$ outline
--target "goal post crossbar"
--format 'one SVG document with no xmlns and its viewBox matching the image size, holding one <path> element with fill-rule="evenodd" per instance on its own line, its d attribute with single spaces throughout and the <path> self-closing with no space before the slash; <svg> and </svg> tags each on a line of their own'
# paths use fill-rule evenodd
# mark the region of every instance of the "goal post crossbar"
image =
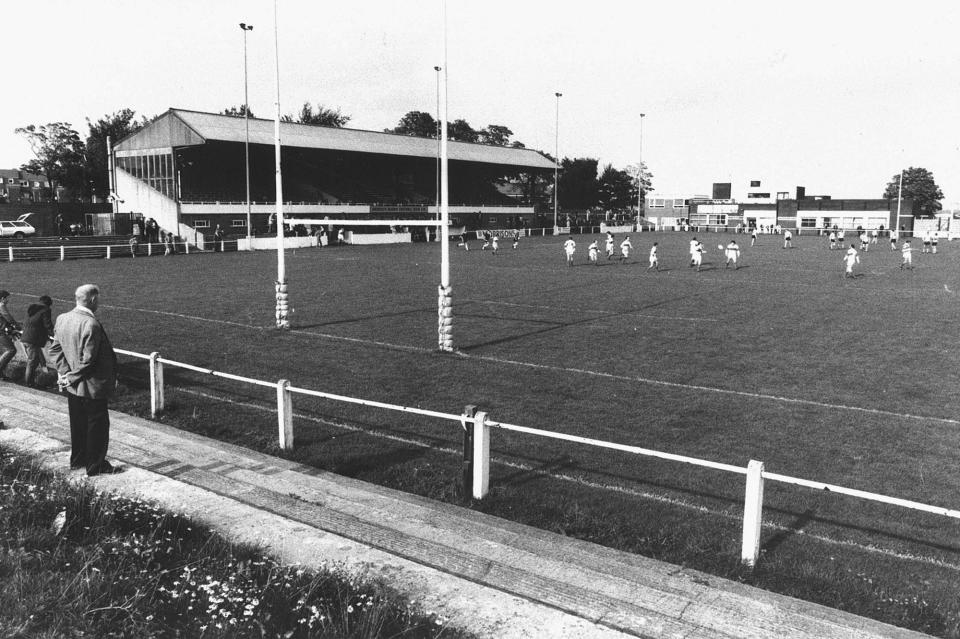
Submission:
<svg viewBox="0 0 960 639">
<path fill-rule="evenodd" d="M 284 220 L 288 224 L 305 224 L 323 226 L 406 226 L 429 227 L 436 227 L 441 225 L 441 221 L 436 219 L 432 220 L 407 220 L 399 219 L 383 220 L 361 219 L 326 219 L 298 218 L 288 217 Z"/>
</svg>

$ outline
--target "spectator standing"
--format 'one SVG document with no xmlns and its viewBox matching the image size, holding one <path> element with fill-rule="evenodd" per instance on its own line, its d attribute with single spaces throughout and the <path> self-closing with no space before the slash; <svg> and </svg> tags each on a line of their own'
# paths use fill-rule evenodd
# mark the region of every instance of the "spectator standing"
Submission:
<svg viewBox="0 0 960 639">
<path fill-rule="evenodd" d="M 4 370 L 8 363 L 13 359 L 16 354 L 16 349 L 13 341 L 17 333 L 20 329 L 20 325 L 14 318 L 10 312 L 7 305 L 8 300 L 10 293 L 4 290 L 0 290 L 0 381 L 11 381 L 11 379 L 4 374 Z"/>
<path fill-rule="evenodd" d="M 58 386 L 67 393 L 71 436 L 70 466 L 74 469 L 85 468 L 88 476 L 121 472 L 122 468 L 111 465 L 106 459 L 109 437 L 109 421 L 108 402 L 116 387 L 116 355 L 102 326 L 95 314 L 99 305 L 99 288 L 87 283 L 77 288 L 75 294 L 76 308 L 57 317 L 55 325 L 55 337 L 50 349 L 50 356 L 58 372 Z"/>
<path fill-rule="evenodd" d="M 172 237 L 172 233 L 166 233 L 161 230 L 160 233 L 160 240 L 164 247 L 164 255 L 168 256 L 173 254 Z"/>
<path fill-rule="evenodd" d="M 139 236 L 135 233 L 129 238 L 129 244 L 132 258 L 136 258 L 139 242 Z"/>
<path fill-rule="evenodd" d="M 52 299 L 48 296 L 44 295 L 39 297 L 38 303 L 31 304 L 27 310 L 27 315 L 21 339 L 26 355 L 26 367 L 24 377 L 24 384 L 29 387 L 37 387 L 35 381 L 36 371 L 39 366 L 47 368 L 43 350 L 54 335 L 54 329 L 52 321 Z"/>
<path fill-rule="evenodd" d="M 214 247 L 214 251 L 222 251 L 222 244 L 224 240 L 224 234 L 221 226 L 217 224 L 213 235 Z"/>
</svg>

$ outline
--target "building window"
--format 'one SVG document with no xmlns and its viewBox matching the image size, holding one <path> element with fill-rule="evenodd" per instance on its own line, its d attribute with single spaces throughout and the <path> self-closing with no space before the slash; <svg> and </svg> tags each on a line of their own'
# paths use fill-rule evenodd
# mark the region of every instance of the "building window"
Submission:
<svg viewBox="0 0 960 639">
<path fill-rule="evenodd" d="M 661 198 L 651 198 L 650 203 L 650 208 L 665 208 L 665 199 Z"/>
<path fill-rule="evenodd" d="M 674 199 L 673 202 L 673 208 L 683 208 L 683 207 L 685 203 L 684 199 Z"/>
<path fill-rule="evenodd" d="M 816 228 L 816 218 L 801 218 L 801 228 Z"/>
<path fill-rule="evenodd" d="M 21 180 L 20 182 L 20 186 L 23 187 L 27 187 L 29 186 L 29 182 L 25 180 Z"/>
<path fill-rule="evenodd" d="M 195 220 L 194 225 L 195 228 L 209 228 L 210 226 L 209 220 L 203 220 L 197 219 L 199 220 Z"/>
<path fill-rule="evenodd" d="M 231 227 L 245 227 L 245 220 L 243 219 L 232 219 L 231 222 Z"/>
<path fill-rule="evenodd" d="M 770 198 L 770 193 L 766 192 L 768 193 L 748 193 L 747 197 L 750 198 L 762 199 L 766 199 Z"/>
<path fill-rule="evenodd" d="M 757 180 L 751 180 L 750 183 L 750 187 L 752 188 L 756 188 L 761 186 L 761 181 Z"/>
<path fill-rule="evenodd" d="M 15 179 L 13 178 L 8 178 L 7 181 L 7 183 L 11 185 L 15 184 Z"/>
</svg>

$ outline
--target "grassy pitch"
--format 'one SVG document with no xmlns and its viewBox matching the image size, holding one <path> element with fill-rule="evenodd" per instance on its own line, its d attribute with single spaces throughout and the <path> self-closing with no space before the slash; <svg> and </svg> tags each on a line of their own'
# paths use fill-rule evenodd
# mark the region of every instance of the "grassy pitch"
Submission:
<svg viewBox="0 0 960 639">
<path fill-rule="evenodd" d="M 90 281 L 102 285 L 102 318 L 115 346 L 264 380 L 288 379 L 296 386 L 453 413 L 475 403 L 497 420 L 738 465 L 761 459 L 767 471 L 960 509 L 960 406 L 955 339 L 960 288 L 960 249 L 944 240 L 934 256 L 914 247 L 914 270 L 900 271 L 900 251 L 891 251 L 886 237 L 861 255 L 852 278 L 844 278 L 843 251 L 829 249 L 826 238 L 802 234 L 785 250 L 780 236 L 761 235 L 753 247 L 747 235 L 700 234 L 706 252 L 700 273 L 689 267 L 688 245 L 695 233 L 636 233 L 632 258 L 587 264 L 586 246 L 599 236 L 572 236 L 578 245 L 573 268 L 565 264 L 561 238 L 524 238 L 516 251 L 505 241 L 497 252 L 451 247 L 455 355 L 436 353 L 440 245 L 326 248 L 286 252 L 293 330 L 280 335 L 273 328 L 276 253 L 198 255 L 131 260 L 4 264 L 0 286 L 14 293 L 10 305 L 19 320 L 32 295 L 50 294 L 63 312 L 76 285 Z M 543 527 L 722 574 L 948 637 L 960 627 L 955 588 L 960 572 L 960 521 L 767 482 L 762 565 L 749 577 L 737 572 L 743 476 L 494 430 L 491 496 L 473 507 Z M 295 397 L 297 460 L 441 499 L 459 500 L 461 430 L 458 424 Z M 272 392 L 167 368 L 171 421 L 199 432 L 270 450 L 277 437 Z M 147 410 L 141 361 L 124 365 L 130 382 L 115 406 L 134 412 Z M 740 269 L 726 268 L 720 246 L 735 238 L 741 245 Z M 661 272 L 647 270 L 647 253 L 658 241 Z"/>
</svg>

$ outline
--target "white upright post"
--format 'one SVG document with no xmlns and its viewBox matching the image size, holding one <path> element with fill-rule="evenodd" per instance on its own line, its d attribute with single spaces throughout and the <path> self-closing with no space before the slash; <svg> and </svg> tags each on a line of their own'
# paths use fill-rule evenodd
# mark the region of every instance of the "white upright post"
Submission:
<svg viewBox="0 0 960 639">
<path fill-rule="evenodd" d="M 276 326 L 280 329 L 289 329 L 290 325 L 288 317 L 289 299 L 285 271 L 283 202 L 281 160 L 281 139 L 280 132 L 281 124 L 280 101 L 278 25 L 277 21 L 277 0 L 274 0 L 275 18 L 276 87 L 277 94 L 275 118 L 275 150 L 276 172 L 276 202 L 277 252 L 276 311 Z"/>
<path fill-rule="evenodd" d="M 898 194 L 897 211 L 895 225 L 895 229 L 899 234 L 900 224 L 901 207 L 902 193 L 902 183 L 903 171 L 901 170 L 899 178 Z"/>
<path fill-rule="evenodd" d="M 163 366 L 158 352 L 152 352 L 149 357 L 149 371 L 151 394 L 151 416 L 155 417 L 164 410 L 165 403 L 164 390 L 164 385 Z"/>
<path fill-rule="evenodd" d="M 106 248 L 106 259 L 111 259 L 111 249 L 110 245 L 107 245 Z"/>
<path fill-rule="evenodd" d="M 60 261 L 64 261 L 65 259 L 65 248 L 62 244 L 60 247 Z"/>
<path fill-rule="evenodd" d="M 479 500 L 484 498 L 489 493 L 490 440 L 490 427 L 486 424 L 487 412 L 479 411 L 474 415 L 473 432 L 473 457 L 472 480 L 472 498 Z"/>
<path fill-rule="evenodd" d="M 555 150 L 554 201 L 554 235 L 558 235 L 558 169 L 560 160 L 559 155 L 559 99 L 563 94 L 559 92 L 555 92 L 556 102 L 555 135 Z"/>
<path fill-rule="evenodd" d="M 450 352 L 454 351 L 452 333 L 453 314 L 452 301 L 452 287 L 450 281 L 450 259 L 448 233 L 449 223 L 449 198 L 447 104 L 448 73 L 446 23 L 446 0 L 441 0 L 443 21 L 443 64 L 442 68 L 443 86 L 443 98 L 440 102 L 440 162 L 441 166 L 440 185 L 440 223 L 437 229 L 441 247 L 441 265 L 440 284 L 438 290 L 438 349 L 443 352 Z"/>
<path fill-rule="evenodd" d="M 741 562 L 751 568 L 756 565 L 759 555 L 763 500 L 763 475 L 764 465 L 761 461 L 751 460 L 748 465 L 746 481 Z"/>
<path fill-rule="evenodd" d="M 289 390 L 290 381 L 283 379 L 277 382 L 277 408 L 279 435 L 279 445 L 282 450 L 292 450 L 294 445 L 292 396 Z"/>
</svg>

